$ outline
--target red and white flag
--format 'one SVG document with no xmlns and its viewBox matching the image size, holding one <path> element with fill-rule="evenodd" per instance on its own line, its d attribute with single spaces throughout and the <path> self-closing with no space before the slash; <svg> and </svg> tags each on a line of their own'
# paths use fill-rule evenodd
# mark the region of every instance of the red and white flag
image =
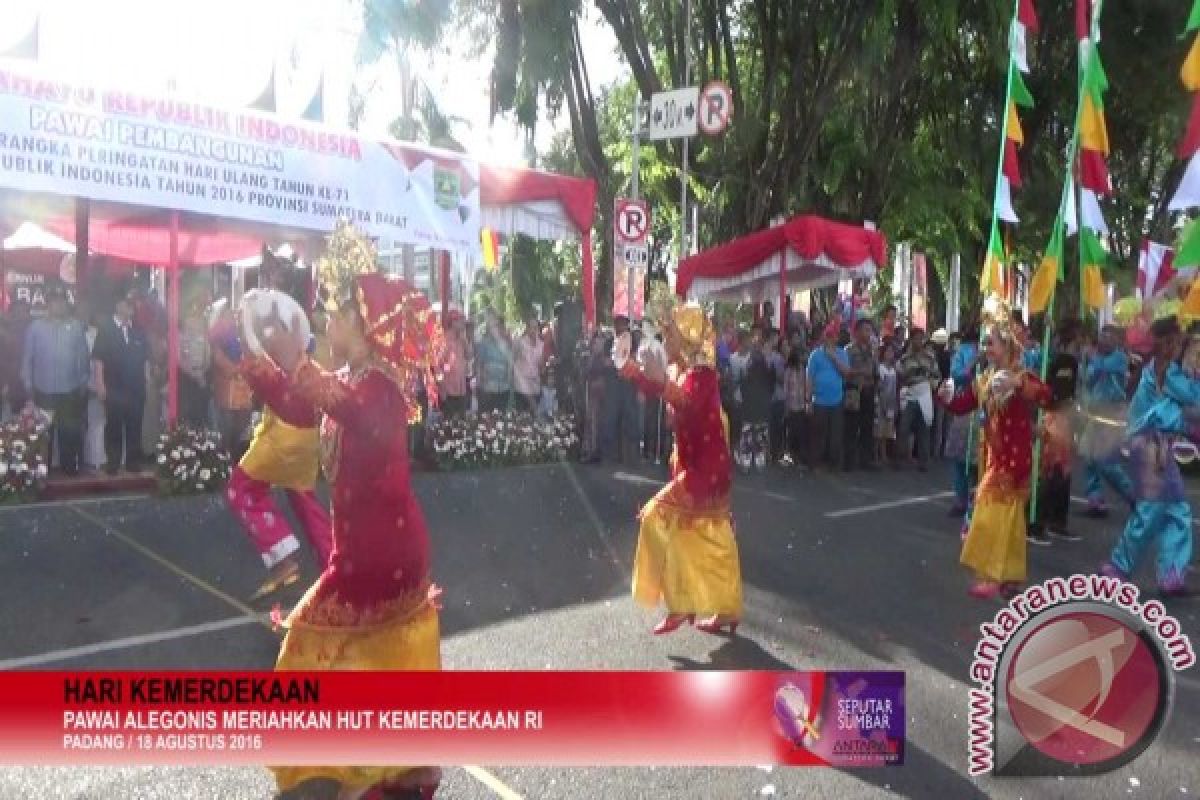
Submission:
<svg viewBox="0 0 1200 800">
<path fill-rule="evenodd" d="M 1167 287 L 1176 273 L 1173 263 L 1174 251 L 1171 247 L 1146 240 L 1144 240 L 1141 247 L 1136 285 L 1139 297 L 1152 298 Z"/>
</svg>

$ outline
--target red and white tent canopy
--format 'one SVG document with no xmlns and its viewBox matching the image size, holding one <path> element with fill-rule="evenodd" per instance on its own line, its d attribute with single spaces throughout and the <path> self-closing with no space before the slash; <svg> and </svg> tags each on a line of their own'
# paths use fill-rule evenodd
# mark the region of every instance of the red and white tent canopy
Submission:
<svg viewBox="0 0 1200 800">
<path fill-rule="evenodd" d="M 835 285 L 842 280 L 871 278 L 885 265 L 886 240 L 881 233 L 861 227 L 831 221 L 810 215 L 796 217 L 781 225 L 760 231 L 684 259 L 677 274 L 676 291 L 680 297 L 691 300 L 759 303 L 778 300 L 782 294 Z"/>
<path fill-rule="evenodd" d="M 592 248 L 592 232 L 595 211 L 596 187 L 594 180 L 548 173 L 522 168 L 509 168 L 480 165 L 480 200 L 483 225 L 505 235 L 523 234 L 537 239 L 579 242 L 582 250 L 582 286 L 584 313 L 589 326 L 595 322 L 594 271 Z"/>
</svg>

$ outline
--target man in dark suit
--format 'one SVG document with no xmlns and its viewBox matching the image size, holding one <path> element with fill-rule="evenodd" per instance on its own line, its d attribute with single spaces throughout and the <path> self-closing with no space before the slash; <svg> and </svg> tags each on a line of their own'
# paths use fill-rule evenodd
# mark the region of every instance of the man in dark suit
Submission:
<svg viewBox="0 0 1200 800">
<path fill-rule="evenodd" d="M 105 442 L 108 472 L 115 475 L 122 462 L 122 445 L 124 445 L 124 461 L 126 469 L 131 472 L 140 470 L 142 457 L 140 441 L 144 408 L 148 346 L 144 333 L 133 326 L 133 306 L 127 296 L 117 301 L 113 317 L 102 324 L 98 331 L 91 359 L 100 366 L 97 373 L 97 393 L 106 410 Z"/>
</svg>

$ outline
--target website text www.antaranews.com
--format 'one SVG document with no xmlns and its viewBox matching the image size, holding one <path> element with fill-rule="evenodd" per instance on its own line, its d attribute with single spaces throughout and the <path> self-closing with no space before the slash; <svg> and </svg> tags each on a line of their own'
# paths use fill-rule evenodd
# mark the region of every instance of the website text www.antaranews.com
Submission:
<svg viewBox="0 0 1200 800">
<path fill-rule="evenodd" d="M 1172 668 L 1179 672 L 1194 665 L 1196 660 L 1190 640 L 1182 631 L 1178 620 L 1169 614 L 1158 599 L 1140 603 L 1138 587 L 1114 577 L 1076 574 L 1068 578 L 1054 578 L 1029 588 L 1017 595 L 988 622 L 980 626 L 981 638 L 975 649 L 971 669 L 971 678 L 978 686 L 969 691 L 969 774 L 976 776 L 990 773 L 994 764 L 993 742 L 994 738 L 995 681 L 999 662 L 1014 633 L 1028 620 L 1046 610 L 1067 603 L 1093 601 L 1107 603 L 1128 612 L 1143 623 L 1159 639 Z"/>
</svg>

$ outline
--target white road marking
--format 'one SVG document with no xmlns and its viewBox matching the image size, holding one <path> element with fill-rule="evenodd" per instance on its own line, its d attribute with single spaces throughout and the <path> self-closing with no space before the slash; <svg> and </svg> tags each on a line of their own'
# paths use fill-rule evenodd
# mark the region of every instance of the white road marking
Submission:
<svg viewBox="0 0 1200 800">
<path fill-rule="evenodd" d="M 43 509 L 71 507 L 83 505 L 94 505 L 133 500 L 148 499 L 150 495 L 142 493 L 79 498 L 72 499 L 0 506 L 0 513 L 8 513 L 20 511 L 34 511 Z"/>
<path fill-rule="evenodd" d="M 86 656 L 211 633 L 242 626 L 263 623 L 267 615 L 242 615 L 240 616 L 212 622 L 151 633 L 132 636 L 75 647 L 56 650 L 34 655 L 8 659 L 0 661 L 0 670 L 24 669 Z"/>
<path fill-rule="evenodd" d="M 618 471 L 613 473 L 612 477 L 616 480 L 628 483 L 642 485 L 658 487 L 665 485 L 666 481 L 627 472 Z M 777 492 L 750 488 L 740 485 L 735 482 L 733 486 L 733 491 L 740 493 L 766 497 L 778 501 L 791 503 L 796 502 L 796 498 Z"/>
<path fill-rule="evenodd" d="M 874 512 L 899 507 L 928 503 L 948 498 L 953 496 L 953 492 L 948 491 L 935 494 L 913 497 L 882 503 L 856 507 L 824 513 L 825 518 L 840 518 Z"/>
<path fill-rule="evenodd" d="M 620 555 L 608 534 L 605 527 L 593 505 L 579 481 L 571 464 L 565 461 L 561 462 L 562 468 L 580 500 L 584 510 L 596 534 L 601 541 L 613 563 L 621 566 L 628 571 L 632 567 Z"/>
</svg>

